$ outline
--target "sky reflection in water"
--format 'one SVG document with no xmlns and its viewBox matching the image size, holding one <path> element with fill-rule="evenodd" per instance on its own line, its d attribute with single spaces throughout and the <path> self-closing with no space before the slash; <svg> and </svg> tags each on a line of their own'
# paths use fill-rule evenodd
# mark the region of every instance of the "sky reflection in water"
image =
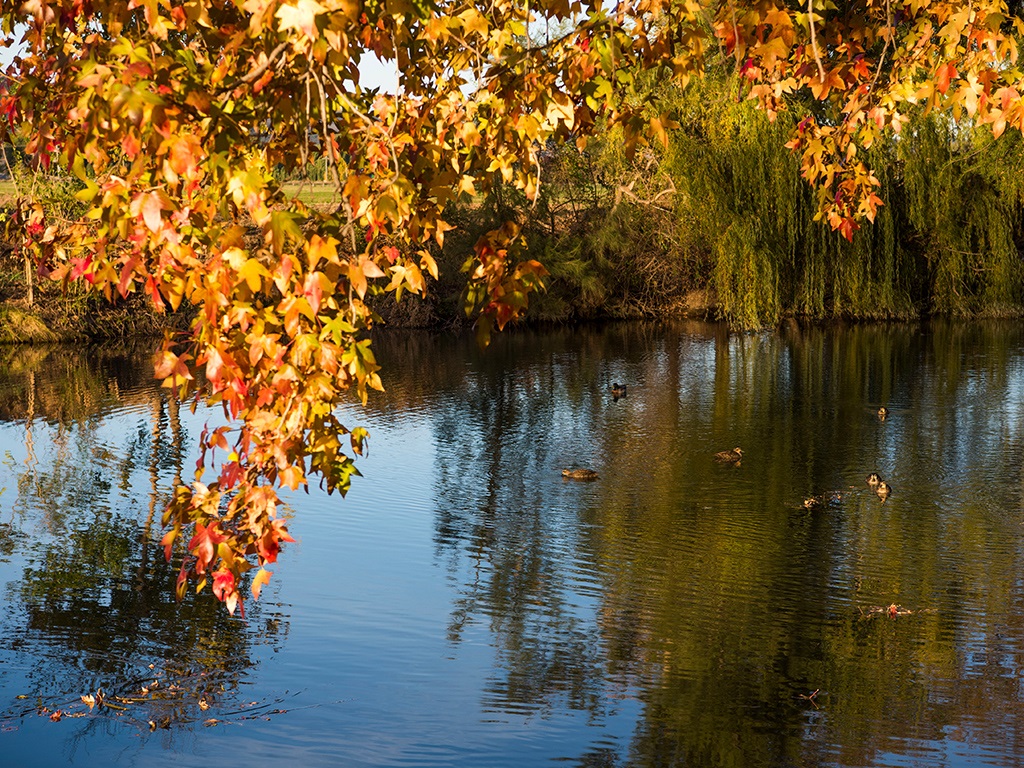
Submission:
<svg viewBox="0 0 1024 768">
<path fill-rule="evenodd" d="M 0 624 L 0 728 L 11 765 L 171 765 L 197 756 L 240 765 L 247 755 L 314 766 L 731 765 L 1018 765 L 1024 604 L 1021 582 L 1024 365 L 1020 325 L 1000 323 L 788 328 L 769 335 L 729 335 L 722 326 L 691 323 L 518 333 L 502 336 L 483 354 L 468 339 L 399 332 L 376 340 L 390 388 L 348 416 L 371 429 L 370 454 L 345 501 L 313 491 L 291 496 L 297 545 L 287 547 L 260 604 L 249 603 L 247 621 L 230 618 L 205 594 L 174 604 L 176 565 L 163 562 L 159 516 L 175 477 L 190 478 L 205 414 L 177 408 L 148 378 L 147 348 L 0 348 L 0 577 L 7 589 Z M 78 697 L 100 689 L 123 710 L 89 710 Z M 599 471 L 596 483 L 565 482 L 559 471 L 578 465 Z M 864 482 L 874 470 L 895 488 L 883 505 Z M 713 453 L 738 446 L 745 450 L 739 466 L 716 464 Z M 611 382 L 628 382 L 628 397 L 612 399 Z M 60 723 L 38 714 L 41 707 L 66 713 Z M 813 495 L 830 501 L 808 511 L 801 503 Z"/>
</svg>

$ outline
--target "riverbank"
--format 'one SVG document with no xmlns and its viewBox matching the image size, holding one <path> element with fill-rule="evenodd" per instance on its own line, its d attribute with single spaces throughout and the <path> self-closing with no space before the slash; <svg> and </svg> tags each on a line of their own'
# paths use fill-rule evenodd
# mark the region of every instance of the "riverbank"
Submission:
<svg viewBox="0 0 1024 768">
<path fill-rule="evenodd" d="M 177 313 L 166 314 L 155 311 L 143 296 L 134 295 L 111 302 L 78 284 L 65 286 L 34 277 L 34 301 L 29 303 L 23 261 L 10 247 L 0 247 L 0 343 L 38 343 L 125 338 L 162 334 L 166 329 L 187 330 L 194 311 L 185 304 Z M 532 296 L 530 308 L 523 322 L 569 324 L 599 320 L 630 320 L 679 317 L 702 319 L 719 319 L 717 297 L 712 289 L 667 292 L 652 302 L 632 302 L 610 294 L 601 305 L 584 307 L 580 297 L 574 298 L 573 287 L 553 276 L 549 280 L 549 288 Z M 390 293 L 367 298 L 385 328 L 451 329 L 472 325 L 462 309 L 460 271 L 453 266 L 449 273 L 442 274 L 440 282 L 430 284 L 424 298 L 407 294 L 398 303 Z"/>
<path fill-rule="evenodd" d="M 8 247 L 0 250 L 0 343 L 39 343 L 122 338 L 161 335 L 165 329 L 187 329 L 191 315 L 187 310 L 166 314 L 154 311 L 142 296 L 133 296 L 111 302 L 76 285 L 67 287 L 45 280 L 34 281 L 33 301 L 29 303 L 23 263 Z"/>
</svg>

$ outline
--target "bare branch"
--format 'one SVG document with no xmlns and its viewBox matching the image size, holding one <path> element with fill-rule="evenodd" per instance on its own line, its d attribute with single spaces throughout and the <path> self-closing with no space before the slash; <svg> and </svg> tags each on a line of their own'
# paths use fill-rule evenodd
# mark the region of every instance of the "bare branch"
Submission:
<svg viewBox="0 0 1024 768">
<path fill-rule="evenodd" d="M 872 96 L 875 92 L 876 85 L 881 74 L 887 52 L 891 42 L 893 32 L 892 23 L 891 0 L 886 0 L 886 29 L 885 44 L 881 53 L 870 89 Z"/>
<path fill-rule="evenodd" d="M 282 42 L 271 52 L 264 63 L 258 66 L 248 73 L 232 83 L 220 89 L 221 92 L 233 90 L 243 84 L 248 84 L 258 79 L 274 64 L 276 59 L 288 48 L 289 42 Z"/>
<path fill-rule="evenodd" d="M 825 71 L 819 53 L 816 40 L 816 30 L 814 18 L 813 0 L 807 0 L 808 17 L 810 28 L 811 46 L 817 66 L 819 74 L 819 79 L 821 83 L 825 83 Z"/>
</svg>

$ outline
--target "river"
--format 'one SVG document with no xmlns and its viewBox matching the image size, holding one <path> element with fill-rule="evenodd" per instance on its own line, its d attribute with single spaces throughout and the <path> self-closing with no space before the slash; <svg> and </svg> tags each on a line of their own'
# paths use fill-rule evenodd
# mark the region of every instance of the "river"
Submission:
<svg viewBox="0 0 1024 768">
<path fill-rule="evenodd" d="M 152 346 L 0 347 L 0 732 L 4 766 L 220 765 L 385 766 L 1024 766 L 1024 668 L 1024 325 L 994 322 L 784 327 L 772 333 L 738 334 L 717 323 L 622 324 L 501 334 L 485 352 L 461 336 L 391 331 L 374 341 L 388 391 L 345 408 L 346 424 L 370 429 L 370 449 L 346 499 L 311 490 L 287 495 L 295 544 L 286 545 L 259 603 L 248 600 L 246 618 L 232 617 L 206 592 L 174 602 L 175 566 L 164 561 L 160 515 L 175 482 L 193 477 L 198 435 L 220 412 L 179 406 L 150 379 Z M 600 477 L 588 483 L 563 479 L 562 468 L 592 468 Z M 865 480 L 874 471 L 892 488 L 884 501 Z M 715 452 L 742 447 L 740 463 L 715 461 Z"/>
</svg>

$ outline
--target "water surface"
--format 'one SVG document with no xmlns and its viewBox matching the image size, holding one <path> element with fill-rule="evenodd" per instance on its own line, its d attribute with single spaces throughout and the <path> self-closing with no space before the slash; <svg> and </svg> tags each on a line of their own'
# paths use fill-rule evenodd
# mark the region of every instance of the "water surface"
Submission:
<svg viewBox="0 0 1024 768">
<path fill-rule="evenodd" d="M 149 379 L 148 348 L 0 347 L 0 736 L 6 763 L 14 766 L 248 764 L 254 759 L 310 766 L 931 766 L 1023 765 L 1021 665 L 1024 648 L 1024 422 L 1024 333 L 1016 323 L 793 327 L 762 335 L 729 334 L 723 326 L 688 323 L 524 332 L 500 336 L 486 353 L 464 338 L 395 332 L 375 341 L 389 390 L 345 415 L 371 429 L 370 451 L 347 499 L 302 492 L 290 497 L 297 544 L 286 548 L 260 603 L 248 605 L 247 619 L 231 618 L 206 593 L 174 603 L 175 565 L 163 562 L 160 515 L 174 481 L 193 477 L 197 435 L 218 412 L 180 408 Z M 877 470 L 895 490 L 883 504 L 863 481 Z M 561 468 L 592 467 L 601 478 L 589 484 L 562 480 Z M 740 466 L 718 464 L 711 456 L 736 445 L 744 449 Z M 100 691 L 117 707 L 89 708 L 79 697 Z M 627 383 L 628 397 L 613 399 L 611 383 Z M 813 495 L 827 501 L 810 511 L 801 502 Z"/>
</svg>

